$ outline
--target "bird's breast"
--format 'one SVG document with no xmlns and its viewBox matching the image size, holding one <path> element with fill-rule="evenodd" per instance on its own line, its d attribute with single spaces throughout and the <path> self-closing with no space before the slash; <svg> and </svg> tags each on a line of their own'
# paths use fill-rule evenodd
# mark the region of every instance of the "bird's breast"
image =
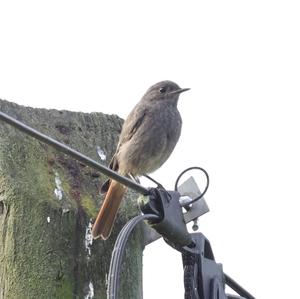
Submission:
<svg viewBox="0 0 300 299">
<path fill-rule="evenodd" d="M 153 172 L 161 166 L 168 158 L 172 152 L 179 138 L 181 131 L 181 117 L 176 107 L 157 106 L 155 109 L 149 109 L 140 126 L 130 140 L 124 143 L 120 148 L 118 156 L 118 159 L 120 163 L 120 168 L 124 168 L 124 172 L 133 174 L 134 175 L 140 175 Z"/>
</svg>

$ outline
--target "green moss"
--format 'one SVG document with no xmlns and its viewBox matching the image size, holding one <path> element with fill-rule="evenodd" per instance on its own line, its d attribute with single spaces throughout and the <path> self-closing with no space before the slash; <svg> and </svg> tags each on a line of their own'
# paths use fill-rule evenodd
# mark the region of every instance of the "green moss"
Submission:
<svg viewBox="0 0 300 299">
<path fill-rule="evenodd" d="M 95 201 L 89 196 L 87 195 L 83 195 L 85 196 L 82 196 L 80 201 L 82 206 L 86 213 L 87 213 L 88 217 L 93 218 L 97 216 L 98 208 L 96 205 Z"/>
<path fill-rule="evenodd" d="M 74 298 L 73 291 L 73 285 L 70 281 L 63 279 L 62 283 L 58 285 L 58 286 L 56 289 L 56 293 L 54 298 L 61 299 L 72 299 Z"/>
<path fill-rule="evenodd" d="M 6 299 L 49 298 L 83 298 L 86 293 L 85 286 L 92 280 L 95 293 L 94 299 L 106 298 L 106 275 L 108 271 L 111 253 L 117 234 L 128 219 L 137 213 L 136 205 L 129 199 L 137 196 L 129 193 L 120 213 L 112 237 L 105 242 L 94 241 L 91 250 L 92 254 L 88 257 L 84 242 L 87 223 L 96 216 L 98 209 L 97 199 L 99 186 L 104 176 L 97 176 L 91 170 L 63 154 L 12 128 L 0 123 L 0 199 L 4 204 L 4 210 L 0 217 L 0 295 Z M 25 108 L 0 100 L 0 110 L 13 116 L 50 136 L 67 144 L 97 160 L 96 146 L 100 145 L 106 152 L 107 156 L 111 157 L 117 141 L 117 135 L 120 130 L 121 120 L 114 116 L 105 116 L 101 114 L 88 114 L 63 111 Z M 126 256 L 126 269 L 122 278 L 121 298 L 141 299 L 142 247 L 142 234 L 137 232 L 131 241 Z M 60 178 L 64 195 L 62 200 L 58 200 L 54 193 L 56 172 Z M 128 289 L 128 285 L 134 286 Z"/>
</svg>

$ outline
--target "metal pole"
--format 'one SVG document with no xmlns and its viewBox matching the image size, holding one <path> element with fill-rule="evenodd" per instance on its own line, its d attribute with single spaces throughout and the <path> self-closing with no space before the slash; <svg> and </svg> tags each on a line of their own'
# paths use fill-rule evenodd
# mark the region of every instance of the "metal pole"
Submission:
<svg viewBox="0 0 300 299">
<path fill-rule="evenodd" d="M 23 132 L 37 139 L 42 142 L 47 144 L 64 153 L 70 156 L 86 165 L 91 167 L 97 170 L 111 178 L 134 190 L 139 193 L 145 195 L 149 194 L 148 189 L 142 186 L 127 178 L 120 175 L 116 172 L 112 170 L 90 158 L 60 142 L 44 134 L 43 134 L 36 130 L 0 111 L 0 120 L 1 120 L 13 126 Z"/>
</svg>

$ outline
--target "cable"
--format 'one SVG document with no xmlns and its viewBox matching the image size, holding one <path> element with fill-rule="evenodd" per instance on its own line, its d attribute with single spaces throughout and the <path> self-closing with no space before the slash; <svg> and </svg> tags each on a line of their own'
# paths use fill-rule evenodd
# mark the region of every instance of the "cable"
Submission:
<svg viewBox="0 0 300 299">
<path fill-rule="evenodd" d="M 204 169 L 200 167 L 194 166 L 195 167 L 190 167 L 186 169 L 182 172 L 180 174 L 176 180 L 175 185 L 175 191 L 178 191 L 178 185 L 180 178 L 181 180 L 182 175 L 186 173 L 188 171 L 196 169 L 196 170 L 200 170 L 205 174 L 207 183 L 206 182 L 206 186 L 204 190 L 199 196 L 195 198 L 190 202 L 186 205 L 189 205 L 195 202 L 196 201 L 201 199 L 205 194 L 209 186 L 209 177 L 208 172 Z"/>
<path fill-rule="evenodd" d="M 151 181 L 157 185 L 157 188 L 165 190 L 165 189 L 162 184 L 161 184 L 157 181 L 148 175 L 144 174 L 143 177 L 144 177 Z"/>
<path fill-rule="evenodd" d="M 115 243 L 110 264 L 109 274 L 108 278 L 108 282 L 107 299 L 118 299 L 117 294 L 118 295 L 121 266 L 123 256 L 127 241 L 131 232 L 137 224 L 144 220 L 159 220 L 160 218 L 159 216 L 152 214 L 147 214 L 145 215 L 139 215 L 133 218 L 129 221 L 127 223 L 122 229 L 119 234 Z"/>
<path fill-rule="evenodd" d="M 255 297 L 253 296 L 247 291 L 243 288 L 235 281 L 229 276 L 225 273 L 224 274 L 225 282 L 230 288 L 236 292 L 241 296 L 244 298 L 251 299 L 255 299 Z"/>
</svg>

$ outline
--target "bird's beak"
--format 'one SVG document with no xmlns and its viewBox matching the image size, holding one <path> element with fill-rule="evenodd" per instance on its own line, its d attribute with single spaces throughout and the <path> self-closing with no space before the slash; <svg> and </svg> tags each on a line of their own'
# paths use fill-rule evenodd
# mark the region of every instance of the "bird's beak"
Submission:
<svg viewBox="0 0 300 299">
<path fill-rule="evenodd" d="M 169 92 L 169 94 L 179 94 L 186 91 L 190 90 L 190 88 L 180 88 L 180 89 L 173 91 Z"/>
</svg>

